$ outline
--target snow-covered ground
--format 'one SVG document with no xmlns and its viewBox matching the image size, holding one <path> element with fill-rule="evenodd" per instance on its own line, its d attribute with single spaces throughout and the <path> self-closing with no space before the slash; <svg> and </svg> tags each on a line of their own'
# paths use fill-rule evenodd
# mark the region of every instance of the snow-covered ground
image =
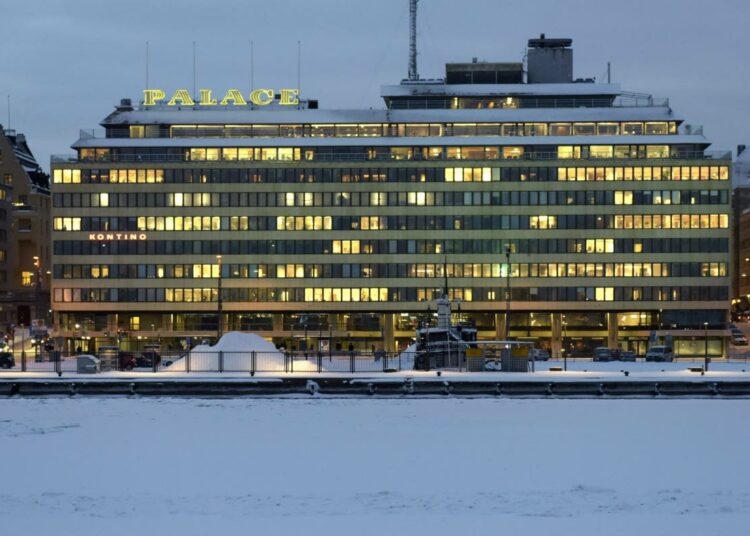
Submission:
<svg viewBox="0 0 750 536">
<path fill-rule="evenodd" d="M 523 534 L 628 535 L 639 534 L 743 534 L 750 522 L 750 486 L 747 469 L 750 430 L 747 426 L 748 401 L 733 400 L 520 400 L 498 399 L 228 399 L 14 398 L 1 401 L 0 449 L 3 453 L 0 534 L 56 534 L 95 535 L 169 534 L 186 535 L 225 534 L 503 534 L 513 530 Z"/>
</svg>

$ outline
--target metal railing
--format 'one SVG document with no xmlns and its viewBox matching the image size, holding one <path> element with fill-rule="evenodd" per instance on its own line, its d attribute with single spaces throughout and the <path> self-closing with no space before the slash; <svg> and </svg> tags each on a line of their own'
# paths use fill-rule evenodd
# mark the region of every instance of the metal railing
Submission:
<svg viewBox="0 0 750 536">
<path fill-rule="evenodd" d="M 511 104 L 504 104 L 504 98 L 490 99 L 479 97 L 462 96 L 457 98 L 469 101 L 481 101 L 485 104 L 483 109 L 489 109 L 488 102 L 493 100 L 501 105 L 497 108 L 519 108 L 523 109 L 558 108 L 618 108 L 669 107 L 669 98 L 655 98 L 651 96 L 628 96 L 592 98 L 582 97 L 531 98 L 527 97 L 516 97 Z M 418 97 L 405 99 L 393 98 L 389 99 L 391 109 L 417 110 L 422 109 L 455 109 L 453 97 L 443 99 L 425 98 Z M 476 107 L 464 106 L 459 109 L 476 109 Z"/>
<path fill-rule="evenodd" d="M 388 353 L 383 351 L 369 352 L 352 351 L 310 352 L 299 351 L 285 352 L 280 350 L 275 352 L 246 351 L 242 352 L 193 351 L 160 355 L 156 361 L 142 356 L 118 357 L 113 354 L 99 356 L 99 372 L 118 372 L 151 373 L 168 375 L 206 373 L 283 374 L 338 374 L 383 373 L 415 370 L 415 363 L 419 362 L 419 355 L 415 352 Z M 41 373 L 62 375 L 78 373 L 78 355 L 41 351 L 15 352 L 14 366 L 1 368 L 0 373 Z M 541 371 L 561 366 L 580 365 L 574 370 L 589 371 L 611 371 L 613 366 L 627 368 L 629 364 L 638 363 L 637 371 L 647 372 L 651 369 L 643 369 L 645 359 L 639 356 L 633 361 L 612 360 L 608 363 L 594 363 L 591 356 L 564 357 L 555 353 L 550 360 L 529 362 L 529 371 Z M 684 365 L 705 363 L 705 355 L 675 356 L 673 363 L 654 362 L 647 364 L 656 372 L 667 366 L 672 370 L 681 370 Z M 708 355 L 710 363 L 749 363 L 750 352 L 739 354 L 729 352 L 726 356 Z M 490 354 L 484 353 L 485 371 L 499 371 Z M 467 360 L 463 358 L 460 371 L 466 371 Z"/>
<path fill-rule="evenodd" d="M 112 163 L 116 164 L 139 163 L 176 163 L 199 162 L 204 163 L 225 162 L 246 165 L 257 163 L 265 165 L 311 162 L 381 162 L 414 161 L 426 162 L 443 161 L 459 162 L 476 161 L 559 161 L 572 164 L 579 161 L 663 160 L 711 160 L 732 161 L 732 151 L 677 151 L 666 155 L 652 156 L 642 153 L 620 156 L 606 156 L 590 155 L 577 158 L 561 158 L 557 152 L 527 152 L 511 157 L 485 158 L 449 158 L 448 156 L 425 158 L 420 154 L 415 153 L 407 158 L 400 154 L 336 153 L 324 153 L 316 154 L 313 160 L 266 160 L 204 159 L 200 160 L 181 154 L 107 155 L 94 158 L 79 158 L 76 154 L 60 155 L 52 155 L 51 160 L 53 164 L 75 163 Z"/>
<path fill-rule="evenodd" d="M 365 352 L 353 351 L 307 352 L 301 351 L 289 352 L 281 351 L 273 352 L 246 351 L 242 352 L 206 351 L 191 351 L 161 355 L 155 360 L 150 356 L 126 352 L 97 355 L 101 372 L 113 372 L 194 373 L 295 373 L 353 373 L 394 372 L 404 370 L 413 370 L 415 356 L 411 353 Z M 0 371 L 19 372 L 55 373 L 59 375 L 78 372 L 78 358 L 89 354 L 68 354 L 52 351 L 14 351 L 15 364 Z"/>
</svg>

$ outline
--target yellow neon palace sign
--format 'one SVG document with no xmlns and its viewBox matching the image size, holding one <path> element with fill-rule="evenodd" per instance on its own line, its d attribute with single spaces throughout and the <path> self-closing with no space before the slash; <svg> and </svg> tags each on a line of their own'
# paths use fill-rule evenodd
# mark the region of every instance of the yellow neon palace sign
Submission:
<svg viewBox="0 0 750 536">
<path fill-rule="evenodd" d="M 238 89 L 228 89 L 221 99 L 213 95 L 213 89 L 200 89 L 197 101 L 192 97 L 187 89 L 177 89 L 167 101 L 167 93 L 161 89 L 143 89 L 143 106 L 154 106 L 158 104 L 165 104 L 169 106 L 217 106 L 245 106 L 249 103 L 258 106 L 266 106 L 275 101 L 281 106 L 299 105 L 299 90 L 287 88 L 278 91 L 278 98 L 275 90 L 266 88 L 252 90 L 247 97 Z"/>
</svg>

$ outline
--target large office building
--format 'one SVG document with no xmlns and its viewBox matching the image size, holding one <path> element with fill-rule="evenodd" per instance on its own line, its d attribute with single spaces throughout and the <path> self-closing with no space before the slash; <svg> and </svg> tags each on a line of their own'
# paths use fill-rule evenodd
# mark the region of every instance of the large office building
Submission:
<svg viewBox="0 0 750 536">
<path fill-rule="evenodd" d="M 34 321 L 38 322 L 38 327 L 46 326 L 49 320 L 50 296 L 49 292 L 51 257 L 51 207 L 49 175 L 44 172 L 36 160 L 24 135 L 11 129 L 4 129 L 0 125 L 0 328 L 8 330 L 16 326 L 31 326 Z"/>
<path fill-rule="evenodd" d="M 733 277 L 732 308 L 735 313 L 750 311 L 750 151 L 746 151 L 746 145 L 738 145 L 737 150 L 737 157 L 733 165 L 733 183 L 734 187 L 732 205 L 734 218 Z"/>
<path fill-rule="evenodd" d="M 288 347 L 332 338 L 332 344 L 391 350 L 408 345 L 418 324 L 434 316 L 435 302 L 447 286 L 456 321 L 474 324 L 481 339 L 496 339 L 505 335 L 506 285 L 510 285 L 509 337 L 534 340 L 554 353 L 582 354 L 599 345 L 645 351 L 650 337 L 672 341 L 679 355 L 703 354 L 706 333 L 710 354 L 721 354 L 730 300 L 730 155 L 711 151 L 701 128 L 688 125 L 665 99 L 625 91 L 617 84 L 574 78 L 572 40 L 540 38 L 530 40 L 525 63 L 452 62 L 441 79 L 420 79 L 411 68 L 408 80 L 382 88 L 383 109 L 325 109 L 291 89 L 168 91 L 148 88 L 138 106 L 126 99 L 102 121 L 103 132 L 84 132 L 73 145 L 76 155 L 53 157 L 53 303 L 56 334 L 70 341 L 84 336 L 96 344 L 133 344 L 156 337 L 173 346 L 229 330 L 254 331 Z"/>
</svg>

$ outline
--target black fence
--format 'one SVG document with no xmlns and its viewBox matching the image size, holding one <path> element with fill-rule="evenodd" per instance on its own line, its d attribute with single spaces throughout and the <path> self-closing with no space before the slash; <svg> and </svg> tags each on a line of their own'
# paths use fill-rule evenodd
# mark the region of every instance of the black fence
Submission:
<svg viewBox="0 0 750 536">
<path fill-rule="evenodd" d="M 187 373 L 210 372 L 218 373 L 243 372 L 252 374 L 260 373 L 353 373 L 391 372 L 414 369 L 414 356 L 412 352 L 390 353 L 382 351 L 370 352 L 346 351 L 324 352 L 288 352 L 278 351 L 268 352 L 250 351 L 234 352 L 212 351 L 191 351 L 180 353 L 157 355 L 145 353 L 136 357 L 131 352 L 105 352 L 92 357 L 88 354 L 64 354 L 60 352 L 26 353 L 16 353 L 13 362 L 0 363 L 0 370 L 8 370 L 16 372 L 65 373 L 79 373 L 79 360 L 81 372 L 85 372 L 86 361 L 94 369 L 89 372 L 129 371 L 163 373 Z"/>
<path fill-rule="evenodd" d="M 131 372 L 164 374 L 221 373 L 322 374 L 397 372 L 415 370 L 415 362 L 420 357 L 414 352 L 389 353 L 384 351 L 368 352 L 350 351 L 321 352 L 245 351 L 241 352 L 197 351 L 156 355 L 145 353 L 135 358 L 131 352 L 103 353 L 96 356 L 69 354 L 54 352 L 31 353 L 16 352 L 12 360 L 7 358 L 0 359 L 0 372 L 63 374 L 102 372 Z M 554 354 L 550 359 L 534 359 L 534 366 L 529 362 L 529 369 L 538 371 L 575 363 L 592 363 L 592 357 L 569 357 L 565 359 Z M 736 363 L 748 363 L 750 352 L 722 357 L 708 356 L 710 362 Z M 485 360 L 484 371 L 497 371 L 499 358 L 486 351 L 483 356 Z M 674 357 L 674 362 L 685 364 L 705 362 L 705 356 Z M 612 359 L 611 365 L 626 366 L 630 363 L 646 361 L 642 356 L 626 360 Z M 460 370 L 466 370 L 467 362 L 463 358 Z M 658 368 L 662 362 L 648 363 Z"/>
</svg>

